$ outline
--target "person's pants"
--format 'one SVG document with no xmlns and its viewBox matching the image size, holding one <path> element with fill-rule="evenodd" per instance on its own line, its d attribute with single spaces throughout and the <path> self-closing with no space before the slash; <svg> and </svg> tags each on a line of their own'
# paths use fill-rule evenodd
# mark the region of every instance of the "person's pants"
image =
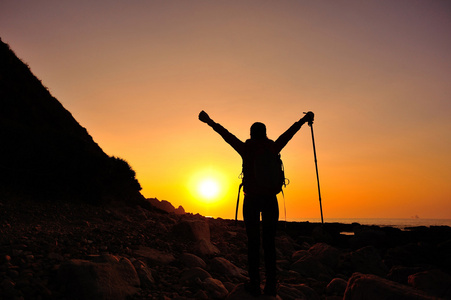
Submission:
<svg viewBox="0 0 451 300">
<path fill-rule="evenodd" d="M 259 266 L 260 262 L 260 212 L 262 219 L 262 244 L 264 252 L 264 257 L 266 273 L 266 286 L 276 285 L 276 256 L 275 243 L 276 229 L 279 216 L 279 209 L 276 195 L 245 195 L 243 207 L 243 216 L 248 238 L 248 253 L 249 275 L 251 284 L 260 284 Z"/>
</svg>

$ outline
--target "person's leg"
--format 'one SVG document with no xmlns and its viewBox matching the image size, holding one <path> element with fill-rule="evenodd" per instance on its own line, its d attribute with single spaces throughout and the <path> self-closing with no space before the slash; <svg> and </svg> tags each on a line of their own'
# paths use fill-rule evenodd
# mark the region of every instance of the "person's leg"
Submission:
<svg viewBox="0 0 451 300">
<path fill-rule="evenodd" d="M 257 198 L 250 196 L 245 196 L 243 206 L 243 214 L 244 222 L 246 227 L 246 231 L 248 238 L 248 266 L 250 282 L 249 292 L 256 294 L 260 294 L 260 276 L 259 271 L 260 255 L 260 211 L 257 205 Z"/>
<path fill-rule="evenodd" d="M 264 293 L 270 295 L 276 295 L 276 286 L 277 282 L 276 273 L 276 257 L 275 240 L 277 225 L 279 217 L 279 212 L 277 198 L 275 195 L 266 198 L 264 204 L 265 204 L 262 211 L 262 226 L 263 232 L 262 241 L 264 252 L 265 265 L 266 273 L 266 283 Z"/>
</svg>

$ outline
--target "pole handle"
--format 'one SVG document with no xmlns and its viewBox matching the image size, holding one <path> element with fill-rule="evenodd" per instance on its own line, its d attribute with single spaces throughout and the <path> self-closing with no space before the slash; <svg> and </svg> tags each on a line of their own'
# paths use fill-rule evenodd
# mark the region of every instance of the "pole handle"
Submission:
<svg viewBox="0 0 451 300">
<path fill-rule="evenodd" d="M 309 121 L 308 124 L 311 128 L 313 124 L 313 119 L 312 121 Z M 311 113 L 313 114 L 313 112 L 311 111 L 307 112 L 303 112 L 304 114 Z"/>
</svg>

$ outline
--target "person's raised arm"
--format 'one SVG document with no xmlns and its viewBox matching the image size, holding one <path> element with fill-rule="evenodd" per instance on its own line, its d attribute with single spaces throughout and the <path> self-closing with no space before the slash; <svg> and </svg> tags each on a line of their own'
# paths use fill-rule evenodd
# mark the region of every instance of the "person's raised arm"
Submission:
<svg viewBox="0 0 451 300">
<path fill-rule="evenodd" d="M 240 140 L 234 135 L 232 134 L 220 124 L 213 121 L 205 111 L 201 111 L 199 114 L 199 120 L 207 124 L 211 127 L 230 145 L 241 155 L 243 154 L 244 150 L 244 143 Z"/>
<path fill-rule="evenodd" d="M 309 110 L 300 120 L 296 122 L 286 131 L 275 141 L 276 148 L 279 153 L 286 145 L 291 139 L 299 130 L 306 121 L 309 125 L 313 124 L 314 117 L 314 113 L 310 111 Z"/>
</svg>

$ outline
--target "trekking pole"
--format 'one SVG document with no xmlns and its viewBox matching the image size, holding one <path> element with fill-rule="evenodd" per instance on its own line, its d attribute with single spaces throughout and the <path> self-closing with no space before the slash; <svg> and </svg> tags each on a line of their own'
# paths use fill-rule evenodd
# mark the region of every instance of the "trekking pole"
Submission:
<svg viewBox="0 0 451 300">
<path fill-rule="evenodd" d="M 314 157 L 316 171 L 317 183 L 319 199 L 320 208 L 321 216 L 321 223 L 324 224 L 322 207 L 320 187 L 318 170 L 317 161 L 316 151 L 315 142 L 313 128 L 313 124 L 314 123 L 310 122 L 307 124 L 310 126 L 311 130 L 313 147 Z"/>
<path fill-rule="evenodd" d="M 235 226 L 237 226 L 238 222 L 237 220 L 238 216 L 239 203 L 239 199 L 242 186 L 243 186 L 242 182 L 239 186 L 239 189 L 237 199 L 236 211 L 235 218 Z"/>
</svg>

